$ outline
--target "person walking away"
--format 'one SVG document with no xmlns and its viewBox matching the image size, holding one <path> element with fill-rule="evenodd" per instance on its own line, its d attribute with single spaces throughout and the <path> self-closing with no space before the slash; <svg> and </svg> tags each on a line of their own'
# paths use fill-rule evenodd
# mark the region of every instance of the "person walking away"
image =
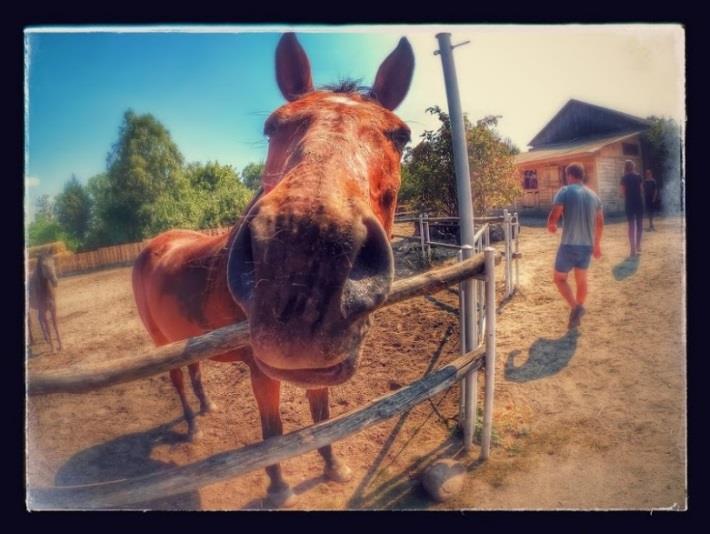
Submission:
<svg viewBox="0 0 710 534">
<path fill-rule="evenodd" d="M 649 231 L 656 231 L 653 222 L 653 218 L 656 204 L 658 197 L 658 188 L 651 169 L 647 169 L 645 172 L 645 178 L 643 182 L 644 196 L 644 204 L 649 220 Z"/>
<path fill-rule="evenodd" d="M 565 170 L 568 184 L 559 190 L 553 200 L 553 206 L 548 218 L 548 232 L 556 233 L 558 220 L 563 216 L 563 229 L 561 241 L 555 260 L 553 280 L 559 291 L 570 307 L 568 328 L 572 329 L 578 327 L 585 312 L 584 304 L 587 296 L 587 272 L 592 256 L 597 259 L 601 257 L 601 240 L 604 222 L 601 202 L 598 196 L 584 184 L 584 173 L 582 165 L 573 162 Z M 574 269 L 576 286 L 576 294 L 574 294 L 567 280 L 569 272 Z"/>
<path fill-rule="evenodd" d="M 627 160 L 624 166 L 624 174 L 620 181 L 621 192 L 625 200 L 625 208 L 628 224 L 628 234 L 630 250 L 630 258 L 639 255 L 641 251 L 641 241 L 643 229 L 642 220 L 643 216 L 642 187 L 642 179 L 640 175 L 635 172 L 635 165 L 633 161 Z"/>
</svg>

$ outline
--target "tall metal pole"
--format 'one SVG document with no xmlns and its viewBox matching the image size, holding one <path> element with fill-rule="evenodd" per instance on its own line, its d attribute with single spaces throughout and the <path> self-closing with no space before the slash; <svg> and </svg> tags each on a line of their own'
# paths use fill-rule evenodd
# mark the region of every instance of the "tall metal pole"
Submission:
<svg viewBox="0 0 710 534">
<path fill-rule="evenodd" d="M 474 219 L 466 138 L 455 67 L 453 57 L 450 33 L 440 33 L 436 35 L 439 44 L 439 53 L 441 57 L 451 126 L 457 189 L 457 201 L 461 242 L 460 245 L 469 247 L 463 249 L 463 257 L 467 260 L 474 252 Z M 467 279 L 463 285 L 463 309 L 465 320 L 465 353 L 474 350 L 478 339 L 476 328 L 476 318 L 474 306 L 474 287 L 472 279 Z M 476 417 L 473 398 L 476 393 L 476 371 L 471 371 L 464 379 L 465 403 L 464 446 L 467 451 L 471 448 Z"/>
</svg>

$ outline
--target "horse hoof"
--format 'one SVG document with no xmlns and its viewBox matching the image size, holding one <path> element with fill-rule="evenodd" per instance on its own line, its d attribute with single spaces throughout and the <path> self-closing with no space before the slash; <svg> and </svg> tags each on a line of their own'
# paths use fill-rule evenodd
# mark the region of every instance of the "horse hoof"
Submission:
<svg viewBox="0 0 710 534">
<path fill-rule="evenodd" d="M 330 467 L 326 467 L 325 471 L 325 475 L 328 480 L 341 483 L 349 482 L 352 478 L 352 470 L 348 466 L 343 463 L 339 463 Z"/>
<path fill-rule="evenodd" d="M 205 406 L 201 407 L 201 414 L 205 414 L 215 412 L 217 412 L 219 409 L 217 404 L 211 401 L 209 401 Z"/>
<path fill-rule="evenodd" d="M 203 432 L 199 429 L 195 429 L 190 431 L 189 430 L 187 437 L 187 441 L 194 443 L 200 440 L 203 436 Z"/>
<path fill-rule="evenodd" d="M 268 508 L 290 508 L 296 504 L 296 496 L 290 487 L 286 487 L 286 488 L 276 491 L 268 493 L 266 498 L 265 503 Z"/>
</svg>

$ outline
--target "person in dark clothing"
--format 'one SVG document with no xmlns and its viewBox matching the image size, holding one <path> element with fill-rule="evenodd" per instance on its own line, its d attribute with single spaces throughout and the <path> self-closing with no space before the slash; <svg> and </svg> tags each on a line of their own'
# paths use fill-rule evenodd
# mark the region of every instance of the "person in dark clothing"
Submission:
<svg viewBox="0 0 710 534">
<path fill-rule="evenodd" d="M 658 191 L 657 184 L 653 176 L 651 169 L 647 169 L 645 172 L 645 178 L 643 182 L 645 209 L 649 219 L 649 231 L 656 231 L 653 222 L 653 217 L 658 196 Z"/>
<path fill-rule="evenodd" d="M 628 222 L 628 233 L 630 248 L 630 257 L 637 256 L 641 251 L 641 241 L 643 228 L 642 223 L 643 214 L 642 189 L 642 179 L 640 175 L 635 172 L 635 165 L 633 161 L 627 159 L 624 168 L 625 173 L 620 182 L 622 193 L 625 199 L 625 209 Z"/>
</svg>

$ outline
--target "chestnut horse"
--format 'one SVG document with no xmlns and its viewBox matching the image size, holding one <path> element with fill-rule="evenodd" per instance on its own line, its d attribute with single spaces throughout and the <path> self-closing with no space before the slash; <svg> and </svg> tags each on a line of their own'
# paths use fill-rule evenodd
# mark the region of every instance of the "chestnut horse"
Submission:
<svg viewBox="0 0 710 534">
<path fill-rule="evenodd" d="M 379 67 L 372 90 L 365 91 L 351 83 L 319 90 L 313 87 L 309 59 L 293 33 L 283 34 L 276 49 L 276 80 L 287 102 L 268 117 L 263 130 L 270 142 L 260 190 L 229 235 L 210 237 L 194 231 L 172 230 L 155 237 L 138 257 L 133 270 L 134 295 L 141 318 L 157 346 L 179 340 L 248 318 L 252 347 L 213 358 L 218 361 L 244 361 L 248 366 L 261 421 L 263 439 L 283 433 L 279 410 L 281 380 L 304 388 L 315 423 L 329 418 L 328 387 L 346 382 L 356 371 L 364 337 L 370 325 L 370 312 L 387 297 L 393 277 L 393 254 L 389 243 L 400 182 L 400 155 L 411 134 L 408 127 L 392 112 L 407 94 L 415 66 L 412 49 L 405 37 Z M 267 497 L 274 506 L 292 504 L 294 497 L 277 464 L 265 468 L 270 478 Z M 352 473 L 327 445 L 319 450 L 325 462 L 326 478 L 346 482 Z M 182 369 L 169 372 L 181 401 L 191 438 L 198 434 L 197 422 L 185 394 Z M 193 389 L 204 413 L 214 408 L 202 385 L 199 362 L 188 366 Z"/>
<path fill-rule="evenodd" d="M 37 258 L 36 266 L 29 280 L 29 303 L 30 309 L 38 309 L 38 320 L 44 339 L 50 346 L 51 352 L 54 352 L 54 345 L 47 315 L 50 314 L 58 345 L 58 351 L 62 349 L 61 340 L 57 325 L 56 314 L 56 289 L 58 285 L 58 281 L 54 259 L 50 254 L 44 253 Z M 34 342 L 30 328 L 30 344 Z M 28 319 L 28 330 L 31 324 Z"/>
</svg>

